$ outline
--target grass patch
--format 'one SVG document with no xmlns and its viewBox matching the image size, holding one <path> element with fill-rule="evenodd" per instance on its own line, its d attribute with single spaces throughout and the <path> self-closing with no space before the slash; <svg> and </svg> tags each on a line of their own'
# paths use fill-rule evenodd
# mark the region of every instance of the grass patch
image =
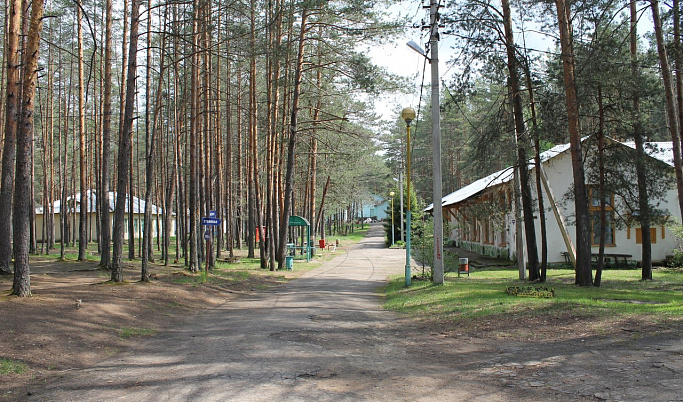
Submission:
<svg viewBox="0 0 683 402">
<path fill-rule="evenodd" d="M 3 358 L 0 358 L 0 375 L 21 374 L 28 370 L 28 366 L 23 363 Z"/>
<path fill-rule="evenodd" d="M 436 286 L 427 281 L 415 280 L 410 288 L 405 287 L 403 278 L 394 279 L 386 288 L 386 307 L 416 317 L 424 317 L 441 321 L 454 321 L 519 312 L 532 315 L 553 315 L 559 312 L 570 312 L 577 315 L 602 318 L 623 316 L 683 317 L 683 299 L 679 296 L 683 286 L 683 273 L 679 271 L 660 269 L 653 271 L 654 281 L 640 281 L 640 270 L 608 270 L 603 272 L 602 288 L 574 286 L 574 270 L 549 270 L 547 284 L 533 285 L 555 289 L 555 298 L 531 298 L 510 296 L 505 292 L 507 286 L 530 286 L 529 282 L 519 281 L 517 269 L 494 268 L 475 271 L 468 277 L 448 276 L 444 285 Z"/>
<path fill-rule="evenodd" d="M 145 328 L 122 327 L 119 331 L 119 337 L 123 339 L 128 339 L 134 337 L 151 336 L 155 334 L 157 330 Z"/>
</svg>

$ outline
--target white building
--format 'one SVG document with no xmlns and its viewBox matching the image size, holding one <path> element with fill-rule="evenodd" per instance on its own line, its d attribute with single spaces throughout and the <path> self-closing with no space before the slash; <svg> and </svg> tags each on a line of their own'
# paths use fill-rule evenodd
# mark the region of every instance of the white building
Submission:
<svg viewBox="0 0 683 402">
<path fill-rule="evenodd" d="M 87 206 L 86 229 L 89 241 L 94 241 L 97 236 L 96 207 L 98 201 L 96 192 L 90 190 L 86 192 Z M 67 198 L 67 218 L 69 222 L 71 233 L 78 230 L 80 212 L 82 203 L 81 194 L 78 193 Z M 144 219 L 145 201 L 133 195 L 133 214 L 134 238 L 142 238 Z M 157 237 L 159 233 L 163 233 L 163 209 L 152 204 L 151 211 L 153 221 L 152 228 L 152 236 Z M 54 231 L 55 241 L 61 241 L 61 235 L 60 226 L 62 209 L 61 200 L 57 200 L 53 202 L 54 222 Z M 44 237 L 44 207 L 36 207 L 36 233 L 37 241 L 41 242 Z M 113 228 L 113 219 L 116 200 L 116 192 L 109 192 L 109 206 L 110 228 Z M 124 238 L 128 239 L 129 200 L 127 195 L 126 201 L 124 227 Z M 176 236 L 176 217 L 174 213 L 170 218 L 170 236 Z"/>
<path fill-rule="evenodd" d="M 513 168 L 507 168 L 480 179 L 442 198 L 443 214 L 451 232 L 444 234 L 458 246 L 481 254 L 514 260 L 516 256 L 516 230 L 514 184 Z M 613 223 L 607 227 L 605 251 L 608 263 L 618 260 L 640 261 L 641 253 L 641 229 L 635 218 L 637 211 L 632 211 L 618 195 L 610 195 L 606 210 Z M 573 224 L 574 202 L 563 197 L 572 191 L 573 179 L 569 144 L 554 147 L 541 155 L 542 164 L 560 215 L 566 223 L 567 232 L 572 244 L 576 246 L 576 230 Z M 661 213 L 659 222 L 651 224 L 652 260 L 663 261 L 676 245 L 676 240 L 664 222 L 681 221 L 677 193 L 673 184 L 660 201 L 658 209 Z M 561 263 L 567 261 L 567 247 L 563 238 L 558 221 L 550 207 L 550 201 L 545 191 L 543 196 L 547 234 L 548 263 Z M 648 149 L 649 157 L 673 175 L 673 156 L 671 142 L 665 143 L 653 143 L 656 147 Z M 535 187 L 535 166 L 530 163 L 530 173 L 535 209 L 534 215 L 539 256 L 541 252 L 540 241 L 541 237 L 537 198 Z M 593 183 L 587 183 L 589 191 L 589 208 L 593 216 L 598 216 L 600 202 Z M 597 254 L 599 245 L 599 229 L 595 219 L 592 223 L 591 231 L 592 253 Z M 611 146 L 632 151 L 633 144 L 609 140 Z M 584 152 L 589 148 L 589 154 L 595 150 L 594 144 L 584 139 Z M 631 184 L 636 187 L 635 177 Z"/>
</svg>

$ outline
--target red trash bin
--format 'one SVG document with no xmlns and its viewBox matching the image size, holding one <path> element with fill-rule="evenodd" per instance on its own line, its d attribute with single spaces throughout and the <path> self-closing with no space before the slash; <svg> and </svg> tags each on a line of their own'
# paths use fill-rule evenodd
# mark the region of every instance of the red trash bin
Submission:
<svg viewBox="0 0 683 402">
<path fill-rule="evenodd" d="M 325 239 L 319 239 L 319 247 L 320 249 L 324 249 L 325 247 Z"/>
</svg>

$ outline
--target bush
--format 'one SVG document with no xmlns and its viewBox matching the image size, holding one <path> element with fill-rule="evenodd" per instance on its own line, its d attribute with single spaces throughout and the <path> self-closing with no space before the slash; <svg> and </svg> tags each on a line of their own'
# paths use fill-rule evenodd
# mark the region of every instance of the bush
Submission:
<svg viewBox="0 0 683 402">
<path fill-rule="evenodd" d="M 674 222 L 669 225 L 669 228 L 673 234 L 676 239 L 676 248 L 672 250 L 672 258 L 667 260 L 667 264 L 671 267 L 679 267 L 683 266 L 683 225 L 678 222 Z"/>
</svg>

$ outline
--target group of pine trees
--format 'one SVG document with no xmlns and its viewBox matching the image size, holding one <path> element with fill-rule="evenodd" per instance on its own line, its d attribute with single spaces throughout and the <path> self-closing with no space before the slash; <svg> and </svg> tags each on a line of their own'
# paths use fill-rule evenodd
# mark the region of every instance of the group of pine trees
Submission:
<svg viewBox="0 0 683 402">
<path fill-rule="evenodd" d="M 381 195 L 401 152 L 399 139 L 389 138 L 388 167 L 378 155 L 371 128 L 376 118 L 356 96 L 361 93 L 374 95 L 397 86 L 390 75 L 373 65 L 363 45 L 388 40 L 401 26 L 382 11 L 394 1 L 245 0 L 195 0 L 184 2 L 137 0 L 81 2 L 9 0 L 5 13 L 0 113 L 2 132 L 2 179 L 0 185 L 0 272 L 9 273 L 14 260 L 14 294 L 30 295 L 28 253 L 55 249 L 55 230 L 60 230 L 62 256 L 68 243 L 78 244 L 79 259 L 85 259 L 89 248 L 96 248 L 113 281 L 121 281 L 124 246 L 128 246 L 128 258 L 142 257 L 141 280 L 148 280 L 148 263 L 153 257 L 151 204 L 162 207 L 161 234 L 156 244 L 165 263 L 176 258 L 195 271 L 203 258 L 210 261 L 245 245 L 253 257 L 258 252 L 263 268 L 281 268 L 288 236 L 287 218 L 294 214 L 308 218 L 314 235 L 323 235 L 326 218 L 352 215 L 341 212 L 373 190 Z M 643 279 L 651 278 L 647 228 L 653 213 L 652 186 L 644 164 L 644 142 L 664 137 L 673 141 L 677 181 L 683 211 L 683 163 L 681 159 L 683 88 L 679 1 L 661 6 L 657 0 L 623 1 L 452 0 L 439 3 L 442 36 L 455 38 L 456 57 L 449 61 L 442 111 L 444 191 L 453 191 L 482 173 L 513 164 L 520 167 L 551 144 L 571 142 L 577 234 L 577 284 L 593 284 L 590 260 L 590 222 L 581 138 L 589 135 L 635 141 L 638 215 L 643 231 Z M 419 199 L 429 200 L 431 177 L 428 128 L 430 119 L 420 115 L 415 125 L 412 181 Z M 526 220 L 545 207 L 532 204 L 531 188 L 541 194 L 541 177 L 527 177 L 521 168 L 521 202 Z M 202 246 L 201 218 L 215 209 L 224 223 L 207 253 Z M 544 279 L 545 242 L 527 230 L 528 255 L 535 256 L 540 242 L 541 260 L 530 262 L 531 279 Z M 124 217 L 133 211 L 130 194 L 145 200 L 142 242 L 136 246 L 132 219 Z M 556 40 L 556 48 L 532 49 L 523 40 L 531 30 Z M 177 218 L 176 255 L 171 257 L 170 218 Z M 116 194 L 113 224 L 110 228 L 109 192 Z M 42 206 L 45 225 L 36 228 L 35 209 Z M 613 170 L 606 168 L 596 181 L 609 184 Z M 88 210 L 96 210 L 96 231 L 91 234 Z M 89 191 L 99 195 L 96 207 L 84 201 Z M 266 228 L 256 251 L 255 231 Z M 650 24 L 645 37 L 638 36 L 639 27 Z M 55 222 L 54 205 L 60 205 L 59 222 Z"/>
<path fill-rule="evenodd" d="M 375 94 L 393 79 L 371 63 L 361 46 L 393 35 L 399 25 L 389 21 L 375 1 L 357 0 L 334 2 L 315 0 L 195 0 L 183 3 L 160 0 L 93 1 L 11 0 L 6 14 L 2 93 L 7 96 L 0 109 L 3 124 L 2 183 L 0 199 L 0 271 L 9 274 L 14 260 L 14 295 L 30 295 L 29 252 L 49 252 L 59 246 L 62 257 L 68 244 L 77 245 L 79 261 L 96 249 L 100 254 L 101 266 L 111 270 L 111 281 L 123 281 L 122 261 L 126 245 L 129 258 L 142 257 L 141 280 L 148 280 L 148 265 L 154 255 L 152 203 L 161 207 L 161 233 L 157 243 L 164 264 L 176 258 L 195 272 L 204 258 L 210 262 L 245 246 L 252 257 L 258 253 L 263 268 L 278 269 L 284 261 L 288 216 L 301 215 L 310 221 L 314 235 L 324 235 L 325 219 L 346 217 L 344 210 L 387 182 L 388 170 L 378 155 L 370 128 L 375 117 L 359 99 L 359 94 Z M 214 210 L 223 223 L 210 250 L 204 250 L 201 220 Z M 132 220 L 125 216 L 134 210 L 131 195 L 145 200 L 142 244 L 136 244 Z M 176 256 L 171 255 L 170 217 L 177 217 Z M 42 206 L 44 227 L 36 227 L 35 210 Z M 108 193 L 115 192 L 112 228 Z M 99 195 L 97 205 L 87 205 L 90 192 Z M 60 206 L 59 221 L 55 223 L 55 204 Z M 256 228 L 263 228 L 256 245 Z"/>
</svg>

